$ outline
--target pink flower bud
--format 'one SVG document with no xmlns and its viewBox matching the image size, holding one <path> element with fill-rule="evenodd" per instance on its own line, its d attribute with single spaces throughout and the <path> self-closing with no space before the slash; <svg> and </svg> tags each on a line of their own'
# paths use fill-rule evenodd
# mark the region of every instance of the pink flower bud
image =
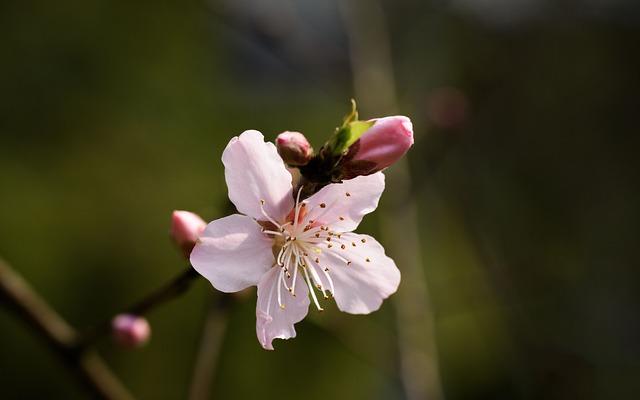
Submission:
<svg viewBox="0 0 640 400">
<path fill-rule="evenodd" d="M 130 348 L 139 347 L 147 343 L 151 334 L 151 329 L 149 323 L 145 318 L 129 314 L 118 314 L 112 321 L 112 330 L 115 341 L 122 346 Z"/>
<path fill-rule="evenodd" d="M 187 259 L 199 236 L 204 230 L 206 226 L 206 222 L 198 215 L 187 211 L 174 211 L 172 215 L 172 222 L 170 234 L 175 243 L 179 246 Z"/>
<path fill-rule="evenodd" d="M 313 149 L 312 147 L 304 135 L 299 132 L 287 131 L 278 135 L 276 139 L 276 144 L 279 154 L 286 164 L 293 166 L 302 166 L 307 164 L 312 157 L 313 153 Z"/>
<path fill-rule="evenodd" d="M 412 121 L 406 116 L 391 116 L 370 120 L 375 122 L 351 147 L 347 160 L 343 166 L 343 178 L 348 179 L 360 175 L 368 175 L 386 168 L 401 158 L 414 143 Z"/>
</svg>

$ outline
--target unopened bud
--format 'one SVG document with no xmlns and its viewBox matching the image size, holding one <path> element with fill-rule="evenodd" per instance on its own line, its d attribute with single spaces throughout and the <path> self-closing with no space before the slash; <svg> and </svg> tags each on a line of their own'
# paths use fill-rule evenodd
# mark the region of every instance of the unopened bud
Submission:
<svg viewBox="0 0 640 400">
<path fill-rule="evenodd" d="M 122 346 L 130 348 L 139 347 L 147 343 L 151 334 L 151 329 L 147 320 L 143 317 L 130 314 L 119 314 L 112 320 L 112 328 L 114 340 Z"/>
<path fill-rule="evenodd" d="M 352 146 L 347 160 L 343 166 L 345 178 L 351 178 L 360 175 L 368 175 L 388 167 L 400 159 L 414 143 L 412 122 L 407 116 L 392 116 L 371 120 L 375 122 Z"/>
<path fill-rule="evenodd" d="M 293 166 L 302 166 L 307 164 L 313 156 L 313 149 L 312 147 L 304 135 L 299 132 L 287 131 L 278 135 L 276 139 L 276 144 L 279 154 L 286 164 Z"/>
<path fill-rule="evenodd" d="M 198 238 L 205 228 L 207 224 L 201 217 L 194 213 L 186 211 L 174 211 L 172 215 L 172 221 L 170 234 L 172 239 L 180 248 L 185 256 L 188 258 Z"/>
</svg>

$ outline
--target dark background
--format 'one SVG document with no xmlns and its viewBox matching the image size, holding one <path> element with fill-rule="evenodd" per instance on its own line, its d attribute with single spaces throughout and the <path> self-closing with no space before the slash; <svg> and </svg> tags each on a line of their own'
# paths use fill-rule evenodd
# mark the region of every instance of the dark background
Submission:
<svg viewBox="0 0 640 400">
<path fill-rule="evenodd" d="M 436 338 L 446 399 L 632 399 L 640 389 L 640 347 L 638 249 L 638 145 L 640 9 L 633 0 L 472 0 L 430 1 L 389 0 L 381 2 L 390 43 L 399 112 L 413 119 L 416 143 L 409 155 L 426 283 L 432 300 Z M 228 140 L 248 128 L 260 129 L 270 140 L 283 130 L 302 130 L 318 148 L 348 110 L 348 101 L 354 94 L 347 30 L 336 1 L 145 1 L 3 1 L 0 12 L 0 253 L 73 325 L 82 328 L 102 320 L 178 273 L 185 263 L 167 237 L 173 209 L 191 209 L 210 221 L 225 214 L 226 193 L 220 156 Z M 393 300 L 368 317 L 343 315 L 333 307 L 298 324 L 296 340 L 275 342 L 276 352 L 262 351 L 255 337 L 255 300 L 252 294 L 232 311 L 211 398 L 404 399 L 400 378 Z M 185 399 L 211 286 L 203 280 L 183 297 L 149 315 L 154 337 L 146 348 L 128 353 L 104 339 L 99 350 L 131 390 L 142 399 Z M 41 342 L 12 315 L 0 311 L 0 398 L 84 398 L 84 394 Z M 380 235 L 379 213 L 370 215 L 359 231 Z M 377 117 L 362 109 L 362 118 Z"/>
</svg>

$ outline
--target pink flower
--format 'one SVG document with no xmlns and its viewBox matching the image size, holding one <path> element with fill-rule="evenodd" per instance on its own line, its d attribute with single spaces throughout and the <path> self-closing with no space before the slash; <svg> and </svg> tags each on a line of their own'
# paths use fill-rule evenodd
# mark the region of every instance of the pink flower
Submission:
<svg viewBox="0 0 640 400">
<path fill-rule="evenodd" d="M 345 164 L 345 173 L 346 177 L 350 177 L 374 173 L 388 167 L 400 159 L 409 149 L 414 144 L 413 133 L 413 126 L 411 121 L 408 117 L 402 116 L 391 116 L 370 120 L 376 123 L 370 128 L 351 146 L 356 148 L 350 151 L 355 153 Z"/>
<path fill-rule="evenodd" d="M 195 244 L 198 237 L 204 230 L 206 226 L 206 222 L 201 217 L 194 213 L 187 211 L 177 211 L 172 212 L 172 221 L 170 233 L 171 237 L 184 253 L 185 257 L 188 257 Z"/>
<path fill-rule="evenodd" d="M 294 324 L 302 320 L 307 313 L 311 298 L 318 310 L 322 310 L 317 294 L 327 299 L 333 296 L 340 310 L 355 314 L 366 314 L 378 309 L 384 299 L 396 292 L 400 279 L 400 273 L 392 259 L 386 256 L 383 248 L 373 237 L 352 233 L 366 214 L 374 211 L 384 188 L 384 174 L 378 173 L 328 185 L 307 199 L 300 202 L 300 190 L 295 201 L 290 176 L 272 143 L 265 143 L 262 134 L 257 131 L 247 131 L 230 141 L 222 156 L 230 199 L 243 215 L 235 214 L 211 222 L 199 239 L 191 255 L 191 264 L 217 289 L 224 292 L 236 292 L 257 284 L 256 330 L 259 342 L 266 349 L 273 349 L 272 342 L 275 338 L 288 339 L 296 336 Z"/>
<path fill-rule="evenodd" d="M 129 314 L 119 314 L 112 320 L 112 329 L 115 340 L 121 345 L 128 347 L 138 347 L 144 345 L 149 340 L 151 333 L 151 329 L 149 323 L 145 318 Z"/>
<path fill-rule="evenodd" d="M 276 139 L 276 145 L 279 153 L 282 158 L 288 165 L 295 166 L 302 166 L 307 164 L 313 156 L 313 149 L 312 147 L 304 135 L 299 132 L 287 131 L 278 135 Z"/>
</svg>

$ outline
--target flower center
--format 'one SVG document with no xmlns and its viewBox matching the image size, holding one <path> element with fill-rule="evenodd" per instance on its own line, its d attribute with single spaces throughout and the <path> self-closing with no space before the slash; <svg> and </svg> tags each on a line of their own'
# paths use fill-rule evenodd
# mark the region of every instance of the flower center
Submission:
<svg viewBox="0 0 640 400">
<path fill-rule="evenodd" d="M 299 272 L 308 287 L 312 298 L 318 310 L 323 311 L 319 303 L 315 290 L 319 290 L 327 300 L 336 291 L 328 269 L 321 267 L 319 256 L 323 253 L 319 245 L 326 242 L 329 248 L 332 246 L 331 241 L 332 236 L 340 237 L 340 235 L 330 231 L 328 227 L 311 220 L 307 220 L 307 204 L 300 201 L 301 188 L 298 192 L 294 208 L 288 215 L 284 224 L 280 224 L 268 215 L 263 208 L 264 203 L 261 199 L 261 209 L 263 214 L 272 225 L 273 229 L 264 228 L 263 233 L 273 237 L 273 252 L 276 260 L 274 267 L 280 268 L 277 285 L 277 293 L 279 306 L 284 309 L 285 305 L 282 299 L 282 286 L 293 296 L 296 297 L 296 285 Z M 326 208 L 324 202 L 321 207 Z"/>
</svg>

